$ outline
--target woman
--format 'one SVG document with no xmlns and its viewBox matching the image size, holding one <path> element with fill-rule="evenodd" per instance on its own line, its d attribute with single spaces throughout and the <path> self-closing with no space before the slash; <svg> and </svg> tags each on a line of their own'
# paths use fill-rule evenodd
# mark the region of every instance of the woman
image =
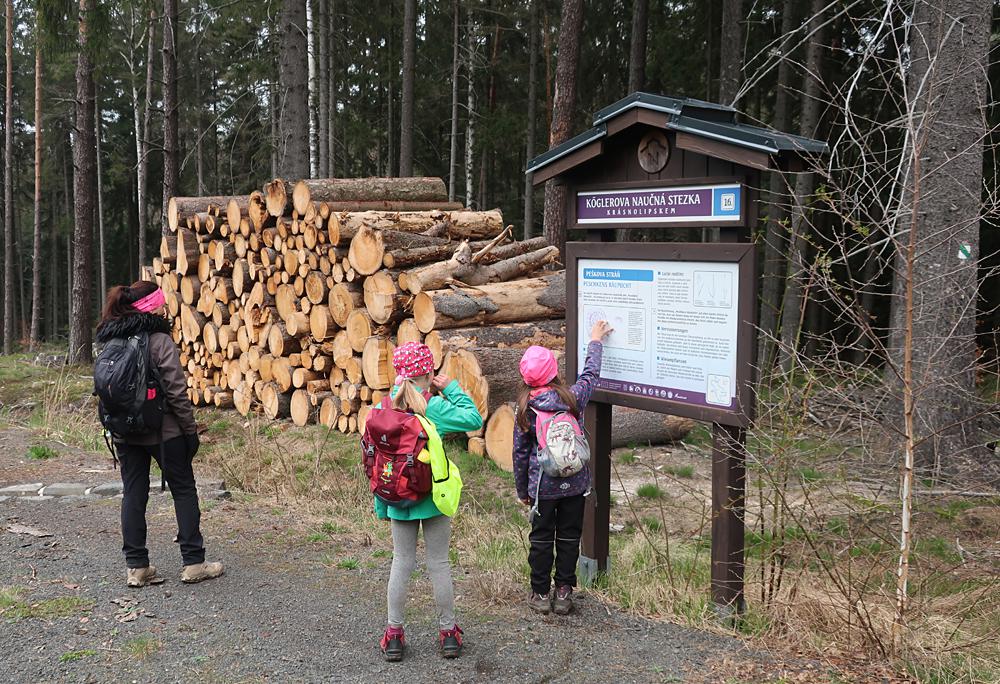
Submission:
<svg viewBox="0 0 1000 684">
<path fill-rule="evenodd" d="M 170 325 L 164 317 L 165 295 L 153 282 L 139 281 L 129 286 L 116 286 L 109 290 L 96 336 L 100 344 L 116 338 L 127 338 L 144 333 L 148 334 L 149 366 L 158 370 L 165 405 L 162 426 L 159 431 L 124 438 L 114 436 L 123 484 L 123 497 L 121 511 L 123 547 L 127 568 L 126 586 L 137 587 L 163 582 L 150 562 L 146 542 L 147 530 L 145 516 L 149 495 L 151 458 L 156 460 L 168 485 L 173 499 L 178 528 L 177 536 L 184 564 L 180 579 L 186 583 L 194 583 L 223 575 L 223 565 L 218 562 L 205 562 L 205 552 L 200 527 L 200 513 L 192 461 L 199 447 L 193 408 L 186 393 L 187 386 L 178 351 L 170 335 Z"/>
</svg>

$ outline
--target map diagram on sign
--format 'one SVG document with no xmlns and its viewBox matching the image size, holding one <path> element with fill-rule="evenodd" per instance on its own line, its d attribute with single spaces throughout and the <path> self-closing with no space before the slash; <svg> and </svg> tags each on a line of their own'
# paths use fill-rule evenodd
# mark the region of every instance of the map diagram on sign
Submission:
<svg viewBox="0 0 1000 684">
<path fill-rule="evenodd" d="M 694 305 L 700 307 L 723 308 L 731 308 L 733 301 L 733 277 L 731 272 L 711 271 L 694 271 L 693 276 Z"/>
<path fill-rule="evenodd" d="M 587 333 L 597 321 L 603 320 L 607 321 L 613 330 L 606 340 L 604 346 L 610 348 L 638 351 L 645 351 L 647 334 L 646 327 L 646 313 L 643 309 L 629 308 L 624 307 L 611 309 L 584 305 L 584 317 Z"/>
<path fill-rule="evenodd" d="M 706 399 L 706 403 L 718 405 L 727 406 L 731 405 L 730 382 L 730 377 L 722 375 L 710 374 L 707 376 Z"/>
</svg>

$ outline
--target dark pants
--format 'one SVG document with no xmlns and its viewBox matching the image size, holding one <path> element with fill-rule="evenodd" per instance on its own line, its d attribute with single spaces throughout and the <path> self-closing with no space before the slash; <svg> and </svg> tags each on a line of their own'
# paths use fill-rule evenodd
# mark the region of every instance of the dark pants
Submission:
<svg viewBox="0 0 1000 684">
<path fill-rule="evenodd" d="M 584 514 L 584 495 L 580 495 L 554 500 L 541 500 L 538 504 L 538 513 L 532 518 L 532 529 L 529 536 L 530 547 L 529 556 L 532 590 L 541 595 L 549 593 L 554 556 L 555 560 L 555 585 L 576 587 L 576 571 Z"/>
<path fill-rule="evenodd" d="M 194 474 L 184 438 L 179 437 L 166 441 L 162 446 L 162 459 L 159 445 L 147 446 L 119 444 L 117 448 L 123 484 L 123 497 L 121 511 L 123 550 L 128 568 L 141 568 L 150 565 L 146 541 L 147 531 L 145 514 L 149 496 L 151 458 L 156 460 L 168 485 L 173 499 L 178 528 L 178 538 L 184 566 L 204 562 L 205 554 L 200 527 L 200 513 Z"/>
</svg>

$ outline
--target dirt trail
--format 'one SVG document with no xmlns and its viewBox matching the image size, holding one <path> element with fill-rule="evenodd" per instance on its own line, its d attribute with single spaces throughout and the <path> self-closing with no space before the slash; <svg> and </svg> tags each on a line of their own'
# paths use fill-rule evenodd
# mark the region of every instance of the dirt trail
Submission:
<svg viewBox="0 0 1000 684">
<path fill-rule="evenodd" d="M 767 659 L 750 652 L 737 640 L 672 625 L 624 616 L 581 592 L 576 615 L 564 618 L 534 616 L 521 606 L 462 610 L 463 576 L 456 577 L 461 623 L 468 648 L 459 660 L 445 663 L 437 654 L 429 589 L 411 591 L 407 659 L 402 665 L 383 663 L 375 642 L 384 624 L 384 588 L 390 560 L 384 552 L 371 567 L 336 567 L 325 554 L 331 549 L 286 532 L 288 518 L 265 502 L 244 499 L 215 503 L 202 517 L 210 557 L 225 561 L 228 573 L 220 580 L 192 586 L 179 583 L 180 554 L 170 540 L 175 528 L 169 495 L 155 495 L 150 499 L 149 542 L 152 560 L 169 580 L 161 586 L 129 591 L 124 587 L 117 499 L 84 500 L 65 497 L 44 501 L 8 500 L 0 503 L 0 593 L 0 612 L 13 601 L 29 612 L 64 609 L 64 616 L 10 618 L 17 606 L 0 616 L 0 671 L 11 682 L 474 682 L 663 682 L 723 680 L 708 674 L 717 663 L 759 665 Z M 46 463 L 23 465 L 23 450 L 0 449 L 0 478 L 9 483 L 12 473 L 29 481 L 51 481 L 94 466 L 92 458 L 61 457 Z M 5 531 L 14 522 L 48 531 L 53 536 L 40 538 Z"/>
</svg>

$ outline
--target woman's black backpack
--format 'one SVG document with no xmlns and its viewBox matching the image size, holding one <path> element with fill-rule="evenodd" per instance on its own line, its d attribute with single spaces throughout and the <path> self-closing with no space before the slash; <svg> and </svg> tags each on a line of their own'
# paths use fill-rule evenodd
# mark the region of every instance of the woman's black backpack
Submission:
<svg viewBox="0 0 1000 684">
<path fill-rule="evenodd" d="M 106 430 L 119 439 L 146 434 L 159 431 L 163 423 L 164 401 L 158 369 L 149 363 L 149 337 L 146 332 L 125 338 L 113 338 L 107 342 L 96 359 L 94 371 L 94 393 L 99 399 L 99 419 Z"/>
</svg>

